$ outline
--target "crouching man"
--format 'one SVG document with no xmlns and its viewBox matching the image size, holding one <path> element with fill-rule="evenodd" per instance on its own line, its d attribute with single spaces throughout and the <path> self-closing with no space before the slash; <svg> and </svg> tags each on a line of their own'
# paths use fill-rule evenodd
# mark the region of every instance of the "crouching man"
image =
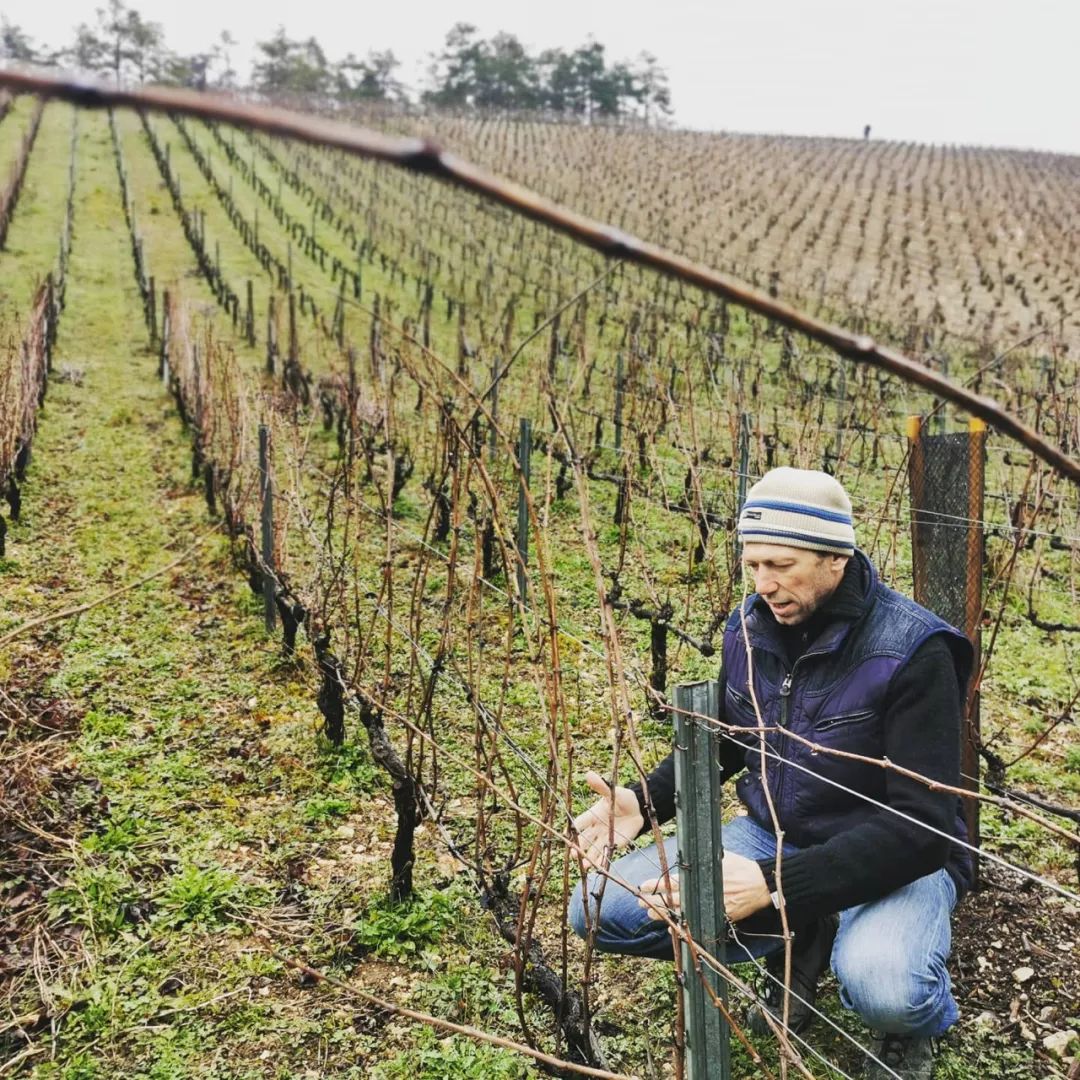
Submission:
<svg viewBox="0 0 1080 1080">
<path fill-rule="evenodd" d="M 761 1007 L 779 1019 L 784 967 L 777 909 L 783 904 L 794 933 L 790 1025 L 797 1033 L 812 1021 L 817 981 L 831 961 L 843 1004 L 873 1028 L 875 1061 L 868 1059 L 865 1076 L 929 1080 L 935 1039 L 959 1019 L 947 971 L 951 910 L 972 882 L 966 835 L 957 798 L 901 774 L 900 768 L 948 785 L 958 785 L 961 711 L 974 656 L 968 639 L 924 608 L 882 584 L 868 558 L 856 548 L 850 501 L 838 481 L 821 472 L 778 467 L 751 488 L 737 526 L 744 563 L 756 590 L 729 618 L 723 639 L 720 721 L 737 728 L 758 729 L 749 676 L 766 732 L 765 775 L 784 841 L 779 890 L 775 879 L 776 837 L 762 777 L 761 736 L 756 729 L 719 740 L 723 777 L 734 777 L 744 812 L 723 829 L 725 911 L 732 926 L 728 962 L 764 957 L 768 973 L 762 1006 L 751 1008 L 747 1024 L 761 1034 L 769 1029 Z M 626 846 L 648 829 L 649 809 L 660 824 L 675 816 L 674 761 L 670 755 L 639 784 L 610 790 L 598 773 L 588 773 L 587 782 L 601 798 L 574 823 L 588 861 L 603 866 L 612 829 L 616 848 Z M 669 928 L 641 900 L 614 882 L 593 873 L 573 891 L 570 924 L 583 937 L 590 926 L 601 950 L 665 959 L 673 957 Z M 613 861 L 610 873 L 654 896 L 657 909 L 678 908 L 677 877 L 662 891 L 660 854 L 649 844 Z M 887 761 L 897 768 L 884 768 L 816 750 L 791 735 L 823 748 Z M 676 840 L 665 844 L 666 865 L 677 868 Z"/>
</svg>

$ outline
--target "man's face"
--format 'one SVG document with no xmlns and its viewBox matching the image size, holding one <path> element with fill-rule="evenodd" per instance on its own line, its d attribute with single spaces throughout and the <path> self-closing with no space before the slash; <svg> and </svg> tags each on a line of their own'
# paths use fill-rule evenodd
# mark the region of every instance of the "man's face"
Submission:
<svg viewBox="0 0 1080 1080">
<path fill-rule="evenodd" d="M 755 542 L 744 545 L 743 562 L 753 579 L 756 592 L 764 598 L 777 621 L 784 625 L 793 626 L 804 622 L 832 593 L 841 582 L 848 556 L 825 554 L 805 549 Z"/>
</svg>

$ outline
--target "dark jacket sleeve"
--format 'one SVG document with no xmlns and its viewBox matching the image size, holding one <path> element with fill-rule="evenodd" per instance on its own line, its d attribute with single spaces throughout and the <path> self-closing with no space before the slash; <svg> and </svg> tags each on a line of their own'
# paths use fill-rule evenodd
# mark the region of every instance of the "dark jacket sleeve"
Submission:
<svg viewBox="0 0 1080 1080">
<path fill-rule="evenodd" d="M 784 857 L 780 866 L 783 892 L 790 920 L 795 924 L 879 898 L 946 865 L 957 806 L 957 795 L 932 790 L 925 784 L 888 769 L 884 802 L 893 811 L 882 809 L 867 820 L 821 844 Z M 921 645 L 906 665 L 892 678 L 884 720 L 885 756 L 891 763 L 948 785 L 959 785 L 961 701 L 959 683 L 948 645 L 942 635 L 935 635 Z M 775 863 L 772 859 L 759 862 L 771 891 L 775 889 Z"/>
<path fill-rule="evenodd" d="M 674 753 L 669 753 L 645 778 L 645 785 L 640 780 L 629 785 L 637 797 L 645 823 L 642 830 L 642 835 L 651 831 L 650 816 L 648 802 L 652 803 L 653 814 L 657 824 L 663 824 L 675 817 L 675 776 Z M 729 740 L 721 739 L 718 747 L 723 781 L 739 772 L 744 766 L 744 751 L 742 746 Z M 723 704 L 725 683 L 722 670 L 719 677 L 720 686 L 719 701 Z M 645 793 L 646 784 L 648 791 L 648 800 Z"/>
</svg>

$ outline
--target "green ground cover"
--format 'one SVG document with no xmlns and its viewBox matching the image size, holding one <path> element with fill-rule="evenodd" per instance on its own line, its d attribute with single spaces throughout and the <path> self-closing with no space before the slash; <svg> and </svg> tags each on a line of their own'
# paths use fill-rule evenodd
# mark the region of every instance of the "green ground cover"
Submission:
<svg viewBox="0 0 1080 1080">
<path fill-rule="evenodd" d="M 55 103 L 45 108 L 33 153 L 29 160 L 16 214 L 11 223 L 4 249 L 0 254 L 0 309 L 16 317 L 25 317 L 30 307 L 36 287 L 55 264 L 63 220 L 67 190 L 70 139 L 73 109 L 65 104 Z M 0 128 L 15 121 L 10 115 Z M 5 175 L 0 163 L 0 176 Z"/>
<path fill-rule="evenodd" d="M 5 186 L 19 151 L 34 108 L 33 100 L 27 96 L 23 95 L 15 98 L 0 127 L 0 182 Z"/>
</svg>

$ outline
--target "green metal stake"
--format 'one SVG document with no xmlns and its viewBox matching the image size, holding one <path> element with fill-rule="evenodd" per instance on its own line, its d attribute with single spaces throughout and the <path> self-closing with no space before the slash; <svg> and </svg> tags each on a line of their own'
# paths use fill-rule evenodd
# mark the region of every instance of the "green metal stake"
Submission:
<svg viewBox="0 0 1080 1080">
<path fill-rule="evenodd" d="M 751 417 L 747 411 L 740 412 L 739 425 L 738 450 L 739 460 L 737 482 L 737 506 L 736 521 L 740 517 L 746 498 L 748 478 L 751 431 Z M 739 546 L 737 536 L 732 536 L 730 552 L 733 582 L 737 583 L 742 580 L 742 564 L 739 554 Z"/>
<path fill-rule="evenodd" d="M 270 460 L 270 443 L 269 428 L 264 424 L 260 424 L 258 432 L 259 438 L 259 472 L 261 503 L 261 552 L 264 569 L 262 574 L 264 607 L 264 620 L 267 633 L 272 633 L 275 627 L 276 610 L 274 597 L 275 591 L 273 556 L 273 487 Z"/>
<path fill-rule="evenodd" d="M 518 590 L 523 604 L 527 604 L 528 577 L 527 573 L 528 557 L 528 540 L 529 524 L 527 494 L 530 482 L 532 439 L 531 420 L 520 417 L 518 460 L 521 471 L 519 490 L 517 522 L 517 545 L 520 558 L 517 569 Z"/>
<path fill-rule="evenodd" d="M 616 453 L 621 453 L 623 428 L 622 420 L 624 400 L 624 359 L 621 350 L 616 357 L 615 394 L 614 417 L 614 441 Z"/>
<path fill-rule="evenodd" d="M 498 422 L 499 373 L 500 361 L 499 353 L 492 356 L 491 367 L 491 374 L 492 382 L 489 397 L 490 404 L 491 422 L 488 432 L 488 454 L 489 462 L 493 462 L 496 457 L 497 445 L 496 426 Z"/>
<path fill-rule="evenodd" d="M 722 963 L 725 959 L 725 923 L 723 894 L 721 817 L 721 778 L 716 743 L 719 736 L 702 717 L 719 718 L 719 683 L 715 680 L 680 685 L 675 688 L 675 760 L 678 863 L 683 919 L 695 942 Z M 727 1007 L 727 988 L 720 975 L 703 961 L 697 969 L 688 945 L 682 942 L 684 1012 L 686 1032 L 685 1060 L 687 1080 L 730 1080 L 729 1033 L 726 1018 L 715 1004 L 713 995 Z"/>
</svg>

